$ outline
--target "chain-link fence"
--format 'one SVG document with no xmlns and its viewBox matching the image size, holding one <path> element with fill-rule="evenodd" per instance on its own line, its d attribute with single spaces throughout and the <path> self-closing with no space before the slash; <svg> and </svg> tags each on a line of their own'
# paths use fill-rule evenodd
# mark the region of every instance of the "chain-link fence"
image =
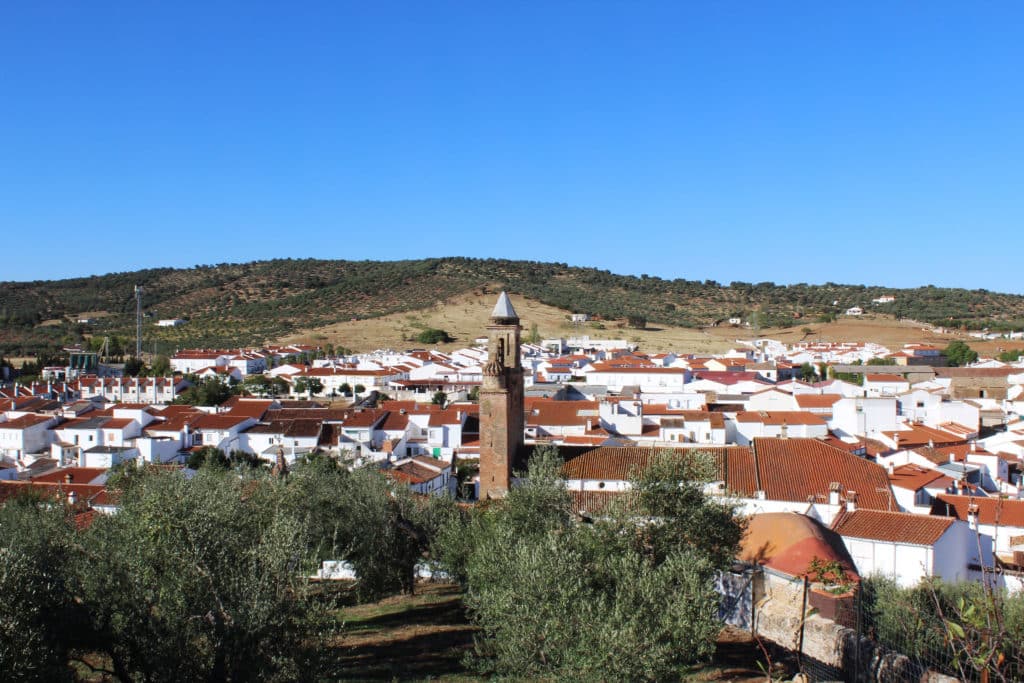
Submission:
<svg viewBox="0 0 1024 683">
<path fill-rule="evenodd" d="M 900 588 L 890 581 L 867 580 L 860 590 L 847 598 L 835 600 L 829 613 L 810 604 L 817 614 L 849 629 L 843 632 L 836 646 L 843 652 L 841 665 L 825 663 L 797 652 L 801 671 L 813 681 L 888 681 L 921 680 L 924 674 L 930 674 L 929 681 L 954 680 L 984 683 L 1002 681 L 1024 681 L 1024 597 L 986 590 L 979 584 L 960 584 L 924 583 L 913 588 Z"/>
</svg>

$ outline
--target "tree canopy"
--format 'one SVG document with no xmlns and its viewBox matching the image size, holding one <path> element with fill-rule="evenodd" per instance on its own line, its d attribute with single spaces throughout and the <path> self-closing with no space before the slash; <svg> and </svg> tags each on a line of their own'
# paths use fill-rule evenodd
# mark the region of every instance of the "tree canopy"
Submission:
<svg viewBox="0 0 1024 683">
<path fill-rule="evenodd" d="M 458 533 L 443 529 L 439 542 L 441 562 L 467 584 L 467 605 L 481 629 L 476 655 L 480 669 L 500 675 L 567 680 L 663 680 L 679 676 L 686 665 L 712 653 L 719 628 L 713 575 L 734 556 L 742 531 L 731 506 L 708 499 L 701 488 L 707 469 L 701 457 L 686 461 L 662 455 L 633 484 L 632 492 L 587 525 L 573 520 L 569 495 L 560 476 L 561 461 L 556 453 L 542 449 L 534 453 L 526 482 L 510 491 L 506 500 L 470 515 Z"/>
<path fill-rule="evenodd" d="M 951 366 L 964 366 L 978 361 L 978 353 L 972 349 L 964 342 L 957 340 L 950 343 L 943 352 L 944 355 Z"/>
</svg>

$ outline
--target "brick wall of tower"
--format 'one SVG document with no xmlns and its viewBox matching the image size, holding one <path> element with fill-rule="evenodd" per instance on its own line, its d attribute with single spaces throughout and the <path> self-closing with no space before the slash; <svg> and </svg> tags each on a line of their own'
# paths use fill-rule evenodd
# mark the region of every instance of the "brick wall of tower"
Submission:
<svg viewBox="0 0 1024 683">
<path fill-rule="evenodd" d="M 480 481 L 479 496 L 481 500 L 504 497 L 511 485 L 511 472 L 512 464 L 510 456 L 509 393 L 503 389 L 489 391 L 483 388 L 480 393 Z"/>
</svg>

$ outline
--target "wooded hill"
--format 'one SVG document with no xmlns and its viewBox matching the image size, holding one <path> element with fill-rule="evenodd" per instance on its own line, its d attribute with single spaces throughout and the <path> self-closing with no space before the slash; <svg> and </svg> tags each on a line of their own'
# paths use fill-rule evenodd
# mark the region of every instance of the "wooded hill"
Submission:
<svg viewBox="0 0 1024 683">
<path fill-rule="evenodd" d="M 162 268 L 52 281 L 0 282 L 0 356 L 46 354 L 90 336 L 109 337 L 115 345 L 134 347 L 134 285 L 144 286 L 146 352 L 157 342 L 162 351 L 181 346 L 234 346 L 266 343 L 293 332 L 347 320 L 421 309 L 464 293 L 493 293 L 502 288 L 569 312 L 586 313 L 606 319 L 694 327 L 712 325 L 731 317 L 754 318 L 760 328 L 799 325 L 842 313 L 851 306 L 949 327 L 1007 329 L 1024 327 L 1024 296 L 973 290 L 930 287 L 907 289 L 826 283 L 822 285 L 670 280 L 644 275 L 637 277 L 557 263 L 452 257 L 402 261 L 280 260 L 198 266 L 187 269 Z M 156 328 L 155 319 L 186 318 L 191 322 L 179 328 Z M 897 297 L 894 303 L 878 305 L 871 300 L 887 294 Z M 83 316 L 95 319 L 89 323 L 78 323 Z"/>
</svg>

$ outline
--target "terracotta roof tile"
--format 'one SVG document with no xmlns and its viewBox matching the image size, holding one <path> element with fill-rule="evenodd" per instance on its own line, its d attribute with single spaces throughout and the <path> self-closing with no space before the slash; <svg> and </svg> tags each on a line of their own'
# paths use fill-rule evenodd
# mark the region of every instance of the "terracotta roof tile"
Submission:
<svg viewBox="0 0 1024 683">
<path fill-rule="evenodd" d="M 968 511 L 970 504 L 978 505 L 978 519 L 981 524 L 993 525 L 997 523 L 1002 526 L 1019 527 L 1024 528 L 1024 500 L 983 497 L 962 496 L 946 494 L 939 494 L 933 502 L 931 514 L 952 516 L 962 520 L 968 520 Z"/>
<path fill-rule="evenodd" d="M 928 546 L 933 545 L 953 524 L 953 518 L 885 511 L 858 509 L 852 512 L 841 512 L 833 522 L 832 528 L 843 536 L 895 543 Z"/>
<path fill-rule="evenodd" d="M 854 491 L 858 492 L 858 505 L 863 508 L 888 510 L 892 504 L 892 494 L 886 470 L 874 463 L 815 439 L 801 438 L 762 438 L 754 438 L 753 447 L 757 468 L 758 481 L 767 498 L 773 500 L 826 502 L 832 482 L 839 483 L 843 492 Z"/>
</svg>

